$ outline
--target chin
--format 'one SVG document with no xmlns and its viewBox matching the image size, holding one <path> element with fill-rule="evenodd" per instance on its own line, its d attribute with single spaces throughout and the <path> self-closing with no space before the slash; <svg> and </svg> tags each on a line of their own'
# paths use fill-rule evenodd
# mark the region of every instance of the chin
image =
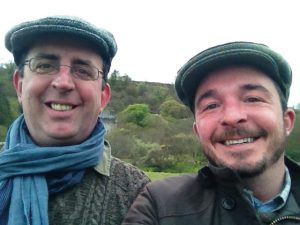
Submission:
<svg viewBox="0 0 300 225">
<path fill-rule="evenodd" d="M 233 168 L 232 169 L 238 173 L 240 177 L 245 178 L 252 178 L 257 176 L 263 173 L 267 168 L 267 163 L 265 161 L 261 161 L 251 165 L 244 164 L 244 166 L 243 167 Z"/>
</svg>

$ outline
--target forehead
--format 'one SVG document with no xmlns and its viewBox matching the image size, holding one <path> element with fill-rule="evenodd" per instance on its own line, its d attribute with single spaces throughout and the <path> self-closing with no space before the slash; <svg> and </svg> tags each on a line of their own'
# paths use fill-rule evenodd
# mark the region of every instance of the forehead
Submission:
<svg viewBox="0 0 300 225">
<path fill-rule="evenodd" d="M 218 91 L 226 89 L 233 90 L 245 84 L 255 84 L 264 86 L 271 90 L 277 91 L 274 82 L 270 79 L 268 75 L 261 71 L 255 68 L 250 67 L 246 67 L 232 66 L 233 67 L 228 67 L 220 69 L 210 72 L 197 88 L 196 97 L 200 93 L 204 92 L 210 89 L 214 89 Z"/>
<path fill-rule="evenodd" d="M 38 39 L 34 41 L 29 50 L 27 55 L 31 55 L 39 54 L 43 53 L 56 55 L 60 56 L 64 56 L 77 57 L 85 57 L 90 60 L 91 59 L 97 60 L 103 62 L 102 58 L 94 48 L 87 42 L 80 39 L 71 38 L 68 36 L 60 36 L 62 35 L 56 36 L 51 35 L 49 36 L 43 36 Z"/>
</svg>

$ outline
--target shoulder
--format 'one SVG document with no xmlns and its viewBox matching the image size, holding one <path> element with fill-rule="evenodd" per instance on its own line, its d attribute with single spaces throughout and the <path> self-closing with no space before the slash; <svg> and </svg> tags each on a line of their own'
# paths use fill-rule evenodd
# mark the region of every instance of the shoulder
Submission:
<svg viewBox="0 0 300 225">
<path fill-rule="evenodd" d="M 290 169 L 289 170 L 294 172 L 294 171 L 299 173 L 300 171 L 300 167 L 299 163 L 293 160 L 288 156 L 286 154 L 285 158 L 285 162 L 286 166 Z"/>
<path fill-rule="evenodd" d="M 199 182 L 197 174 L 183 174 L 185 175 L 176 176 L 152 182 L 146 185 L 145 192 L 157 205 L 165 206 L 168 205 L 167 207 L 172 207 L 180 202 L 184 205 L 187 204 L 187 205 L 194 201 L 194 199 L 200 199 L 203 194 L 202 188 Z"/>
<path fill-rule="evenodd" d="M 142 170 L 131 164 L 127 162 L 121 160 L 121 159 L 114 157 L 112 157 L 111 164 L 111 168 L 112 172 L 117 173 L 119 173 L 131 175 L 135 175 L 143 177 L 147 177 L 147 176 Z"/>
<path fill-rule="evenodd" d="M 164 190 L 162 192 L 165 194 L 173 195 L 183 191 L 185 190 L 189 190 L 192 188 L 198 188 L 199 184 L 199 182 L 197 178 L 199 176 L 196 174 L 185 174 L 177 176 L 176 176 L 154 181 L 147 185 L 147 187 L 150 192 L 159 194 L 160 190 Z"/>
<path fill-rule="evenodd" d="M 147 185 L 146 188 L 149 193 L 153 198 L 158 199 L 170 199 L 170 203 L 172 204 L 172 201 L 179 202 L 194 202 L 195 197 L 200 203 L 202 199 L 204 202 L 214 194 L 214 185 L 207 185 L 208 182 L 202 178 L 201 173 L 193 173 L 191 174 L 186 174 L 178 176 L 171 177 L 153 182 Z"/>
<path fill-rule="evenodd" d="M 135 187 L 141 186 L 145 186 L 148 182 L 149 184 L 150 180 L 146 174 L 141 170 L 135 166 L 127 162 L 125 162 L 115 157 L 112 157 L 111 164 L 110 180 L 111 179 L 112 179 L 117 183 L 122 183 L 125 187 L 128 186 L 137 186 Z"/>
<path fill-rule="evenodd" d="M 300 174 L 300 164 L 295 161 L 291 159 L 286 156 L 285 157 L 285 163 L 289 171 L 292 181 L 292 185 L 294 189 L 296 188 L 298 190 L 300 186 L 300 180 L 298 178 Z"/>
<path fill-rule="evenodd" d="M 187 174 L 183 175 L 172 177 L 152 182 L 148 184 L 140 195 L 135 204 L 135 208 L 142 207 L 146 211 L 150 208 L 158 212 L 160 218 L 165 217 L 172 215 L 183 215 L 198 212 L 207 208 L 211 203 L 214 198 L 215 193 L 212 189 L 208 189 L 202 186 L 201 182 L 198 178 L 198 174 Z"/>
</svg>

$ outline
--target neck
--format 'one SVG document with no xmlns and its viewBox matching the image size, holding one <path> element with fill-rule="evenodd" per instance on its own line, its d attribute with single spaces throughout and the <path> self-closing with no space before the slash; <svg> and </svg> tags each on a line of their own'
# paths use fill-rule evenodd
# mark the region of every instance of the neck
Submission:
<svg viewBox="0 0 300 225">
<path fill-rule="evenodd" d="M 275 196 L 281 191 L 284 180 L 285 172 L 284 155 L 282 155 L 280 159 L 275 163 L 271 166 L 266 169 L 263 173 L 255 177 L 251 178 L 244 179 L 245 184 L 247 189 L 251 190 L 256 198 L 263 202 L 265 202 L 271 199 Z"/>
</svg>

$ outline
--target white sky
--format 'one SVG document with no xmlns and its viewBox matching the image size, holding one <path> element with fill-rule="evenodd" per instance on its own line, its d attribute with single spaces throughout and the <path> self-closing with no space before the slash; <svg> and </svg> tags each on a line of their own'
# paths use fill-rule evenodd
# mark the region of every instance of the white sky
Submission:
<svg viewBox="0 0 300 225">
<path fill-rule="evenodd" d="M 266 44 L 283 55 L 291 65 L 293 72 L 293 81 L 289 105 L 300 103 L 300 64 L 299 60 L 300 44 L 300 33 L 299 28 L 300 14 L 297 0 L 213 0 L 89 0 L 73 1 L 55 0 L 48 1 L 36 0 L 19 1 L 15 0 L 5 0 L 0 3 L 1 8 L 0 21 L 0 38 L 2 42 L 0 46 L 0 62 L 6 62 L 12 59 L 12 55 L 4 48 L 4 35 L 15 24 L 29 20 L 52 15 L 73 15 L 78 16 L 96 25 L 107 29 L 113 33 L 118 44 L 118 52 L 113 62 L 111 72 L 115 69 L 122 74 L 127 74 L 134 80 L 167 83 L 174 83 L 177 71 L 189 58 L 201 51 L 213 45 L 231 41 L 252 41 Z"/>
</svg>

